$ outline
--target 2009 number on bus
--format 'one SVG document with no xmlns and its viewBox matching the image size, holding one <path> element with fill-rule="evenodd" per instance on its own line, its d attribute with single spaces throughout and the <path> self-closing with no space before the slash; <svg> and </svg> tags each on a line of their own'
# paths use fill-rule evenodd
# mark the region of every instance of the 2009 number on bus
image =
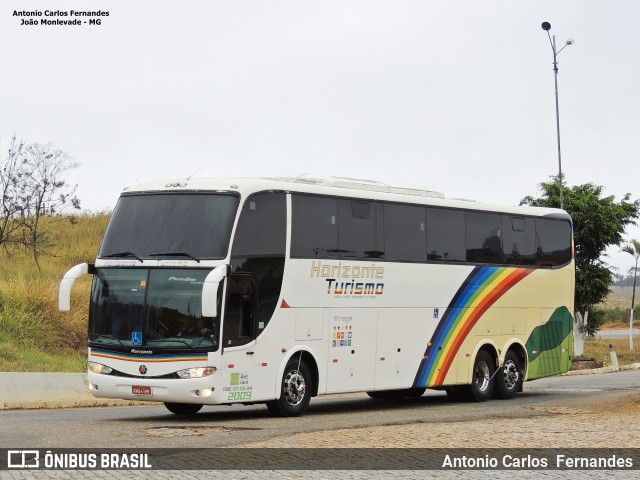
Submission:
<svg viewBox="0 0 640 480">
<path fill-rule="evenodd" d="M 236 391 L 232 392 L 229 392 L 227 400 L 232 401 L 237 401 L 250 400 L 252 395 L 252 391 Z"/>
</svg>

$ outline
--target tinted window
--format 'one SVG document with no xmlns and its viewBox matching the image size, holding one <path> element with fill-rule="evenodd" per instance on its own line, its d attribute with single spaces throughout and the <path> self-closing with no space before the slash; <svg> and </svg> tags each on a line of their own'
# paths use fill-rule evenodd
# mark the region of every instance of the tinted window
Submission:
<svg viewBox="0 0 640 480">
<path fill-rule="evenodd" d="M 536 231 L 536 264 L 540 266 L 555 266 L 562 265 L 570 261 L 571 257 L 571 229 L 570 225 L 567 221 L 547 219 L 535 219 Z"/>
<path fill-rule="evenodd" d="M 455 210 L 427 208 L 427 242 L 428 260 L 433 261 L 460 262 L 466 261 L 465 240 L 465 221 L 464 212 Z"/>
<path fill-rule="evenodd" d="M 371 202 L 346 199 L 338 199 L 338 240 L 340 256 L 347 258 L 384 258 L 382 227 L 382 222 L 378 222 L 378 210 L 381 209 L 381 205 Z"/>
<path fill-rule="evenodd" d="M 531 218 L 508 216 L 510 215 L 503 215 L 502 220 L 502 236 L 503 244 L 504 262 L 508 264 L 521 265 L 535 265 L 535 220 Z"/>
<path fill-rule="evenodd" d="M 257 305 L 256 286 L 255 276 L 246 274 L 234 274 L 228 277 L 227 286 L 227 304 L 225 314 L 223 342 L 224 346 L 234 346 L 243 345 L 252 341 L 261 331 L 256 328 L 258 316 L 256 310 Z"/>
<path fill-rule="evenodd" d="M 291 257 L 308 258 L 336 256 L 338 252 L 337 200 L 333 198 L 304 195 L 292 195 L 292 226 Z"/>
<path fill-rule="evenodd" d="M 286 239 L 286 205 L 284 193 L 266 192 L 252 195 L 245 201 L 235 236 L 232 252 L 233 257 L 242 256 L 284 256 Z"/>
<path fill-rule="evenodd" d="M 203 281 L 211 270 L 195 269 L 139 269 L 107 268 L 97 270 L 93 278 L 89 319 L 89 338 L 91 342 L 119 347 L 148 346 L 160 349 L 191 350 L 195 347 L 218 348 L 219 318 L 203 317 L 200 307 Z M 217 298 L 221 301 L 221 288 Z"/>
<path fill-rule="evenodd" d="M 467 261 L 474 263 L 502 263 L 501 225 L 501 215 L 478 212 L 466 212 L 466 239 Z"/>
<path fill-rule="evenodd" d="M 416 262 L 425 261 L 427 257 L 426 225 L 425 208 L 417 206 L 390 204 L 384 204 L 385 259 L 393 261 L 405 261 Z"/>
<path fill-rule="evenodd" d="M 235 195 L 207 194 L 167 194 L 126 195 L 119 199 L 106 232 L 99 256 L 104 257 L 125 252 L 131 252 L 140 257 L 148 257 L 153 254 L 179 253 L 188 254 L 200 259 L 217 259 L 226 257 L 230 234 L 237 209 L 238 199 Z"/>
</svg>

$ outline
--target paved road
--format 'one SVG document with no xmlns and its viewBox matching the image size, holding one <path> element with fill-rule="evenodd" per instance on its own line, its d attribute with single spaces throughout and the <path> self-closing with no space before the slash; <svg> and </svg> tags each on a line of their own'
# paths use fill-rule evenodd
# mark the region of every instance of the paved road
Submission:
<svg viewBox="0 0 640 480">
<path fill-rule="evenodd" d="M 226 447 L 256 445 L 289 438 L 295 440 L 315 431 L 317 438 L 330 437 L 332 432 L 349 430 L 355 435 L 369 435 L 375 431 L 381 447 L 395 433 L 421 425 L 419 438 L 428 439 L 441 425 L 446 430 L 454 427 L 468 434 L 452 436 L 459 439 L 457 447 L 479 446 L 471 441 L 471 425 L 477 433 L 473 438 L 488 439 L 481 423 L 491 424 L 508 438 L 520 438 L 523 434 L 513 425 L 526 424 L 527 433 L 565 431 L 565 426 L 559 426 L 557 411 L 576 410 L 589 425 L 593 421 L 581 413 L 586 410 L 606 408 L 608 402 L 613 405 L 640 392 L 640 370 L 606 374 L 554 377 L 527 383 L 524 392 L 511 401 L 492 401 L 481 404 L 451 403 L 441 392 L 429 392 L 419 399 L 395 402 L 371 400 L 364 394 L 337 395 L 313 399 L 306 415 L 302 418 L 272 419 L 264 406 L 205 407 L 201 413 L 192 418 L 176 417 L 160 406 L 0 412 L 0 448 L 90 448 L 111 447 L 140 449 L 145 447 L 192 448 Z M 436 475 L 440 478 L 487 478 L 487 472 L 417 471 L 242 471 L 217 472 L 230 479 L 251 478 L 331 478 L 428 478 Z M 165 478 L 203 478 L 217 473 L 202 471 L 176 472 L 128 472 L 107 471 L 100 474 L 100 478 L 156 478 L 160 473 Z M 95 478 L 95 472 L 56 471 L 27 472 L 0 472 L 0 479 L 21 478 Z M 576 472 L 556 471 L 520 471 L 517 475 L 522 478 L 575 478 Z M 630 472 L 592 472 L 590 478 L 629 478 Z M 491 478 L 513 478 L 515 472 L 491 471 Z M 614 429 L 627 429 L 626 417 L 619 418 Z M 497 440 L 495 446 L 505 446 L 508 440 Z M 637 431 L 634 418 L 629 427 Z"/>
<path fill-rule="evenodd" d="M 595 337 L 600 338 L 609 338 L 613 339 L 622 338 L 629 338 L 629 329 L 603 329 L 595 333 Z M 632 331 L 634 337 L 640 336 L 640 329 L 635 327 Z"/>
<path fill-rule="evenodd" d="M 640 370 L 598 375 L 552 377 L 525 383 L 525 391 L 510 401 L 492 401 L 480 404 L 450 403 L 443 392 L 429 391 L 419 399 L 399 401 L 375 401 L 362 394 L 337 395 L 313 398 L 305 417 L 284 419 L 271 418 L 263 405 L 247 406 L 243 405 L 206 407 L 196 416 L 186 417 L 172 415 L 162 406 L 21 411 L 0 411 L 0 448 L 35 447 L 47 448 L 116 447 L 123 448 L 228 447 L 263 441 L 273 437 L 304 432 L 368 426 L 403 424 L 414 422 L 456 422 L 499 417 L 525 418 L 536 414 L 532 407 L 561 407 L 582 405 L 627 393 L 640 391 Z"/>
</svg>

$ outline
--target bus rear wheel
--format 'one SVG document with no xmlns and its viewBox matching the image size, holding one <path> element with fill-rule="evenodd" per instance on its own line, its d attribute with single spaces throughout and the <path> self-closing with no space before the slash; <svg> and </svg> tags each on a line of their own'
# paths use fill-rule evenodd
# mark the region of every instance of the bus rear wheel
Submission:
<svg viewBox="0 0 640 480">
<path fill-rule="evenodd" d="M 171 403 L 164 402 L 164 406 L 172 413 L 179 415 L 193 415 L 200 411 L 203 405 L 197 404 Z"/>
<path fill-rule="evenodd" d="M 480 350 L 477 355 L 474 364 L 471 383 L 467 389 L 467 397 L 469 401 L 482 402 L 488 400 L 491 396 L 493 391 L 495 380 L 494 376 L 495 370 L 495 363 L 493 357 L 485 350 Z"/>
<path fill-rule="evenodd" d="M 298 358 L 292 358 L 287 364 L 284 371 L 281 385 L 280 398 L 267 402 L 266 404 L 269 411 L 272 415 L 282 417 L 294 417 L 302 415 L 306 409 L 310 401 L 312 385 L 312 376 L 308 367 Z"/>
<path fill-rule="evenodd" d="M 519 358 L 514 351 L 509 350 L 505 356 L 504 363 L 501 371 L 496 374 L 495 387 L 496 387 L 495 391 L 497 398 L 508 399 L 513 398 L 519 390 L 523 379 L 523 373 L 521 363 Z"/>
</svg>

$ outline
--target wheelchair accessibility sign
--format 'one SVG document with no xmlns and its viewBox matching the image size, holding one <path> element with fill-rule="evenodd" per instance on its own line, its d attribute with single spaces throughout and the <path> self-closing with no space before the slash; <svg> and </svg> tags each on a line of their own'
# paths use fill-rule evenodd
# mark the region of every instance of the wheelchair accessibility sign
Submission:
<svg viewBox="0 0 640 480">
<path fill-rule="evenodd" d="M 131 337 L 132 345 L 142 345 L 142 332 L 132 332 Z"/>
</svg>

